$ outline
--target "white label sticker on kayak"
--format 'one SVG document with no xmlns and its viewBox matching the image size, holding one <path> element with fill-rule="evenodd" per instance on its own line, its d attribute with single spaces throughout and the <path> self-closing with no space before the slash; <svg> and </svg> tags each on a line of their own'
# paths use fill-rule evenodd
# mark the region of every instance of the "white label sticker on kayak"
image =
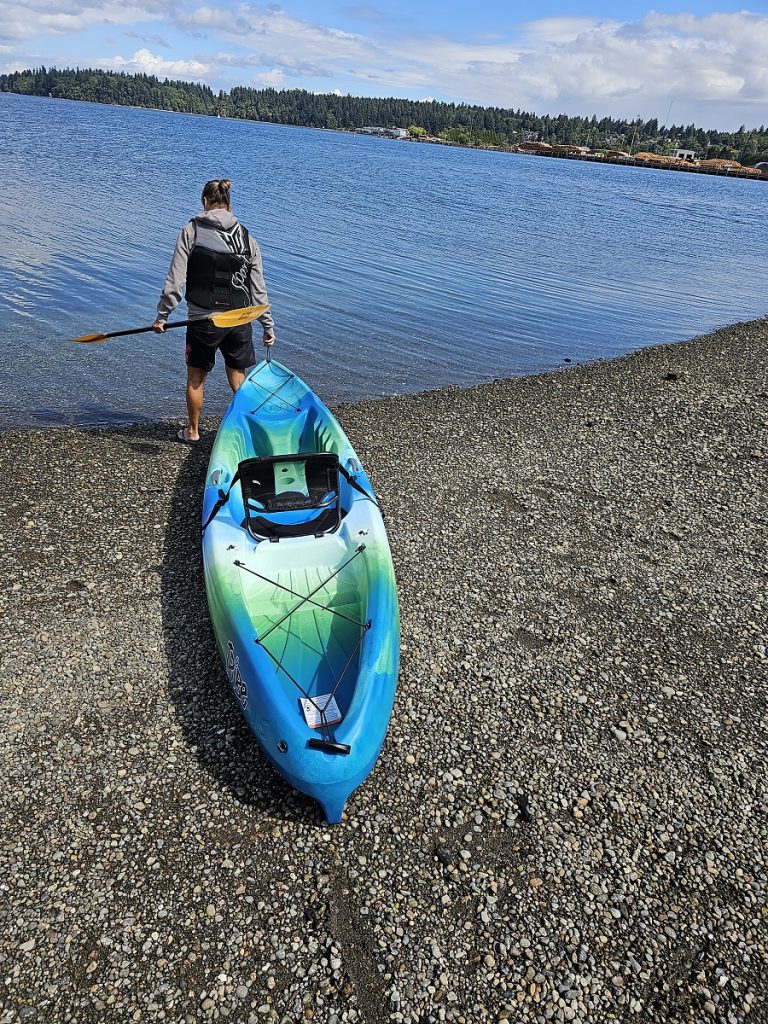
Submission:
<svg viewBox="0 0 768 1024">
<path fill-rule="evenodd" d="M 335 699 L 331 694 L 314 696 L 311 700 L 301 698 L 300 703 L 308 726 L 313 729 L 319 728 L 323 724 L 320 712 L 324 712 L 325 724 L 330 725 L 336 724 L 341 721 L 342 717 Z"/>
</svg>

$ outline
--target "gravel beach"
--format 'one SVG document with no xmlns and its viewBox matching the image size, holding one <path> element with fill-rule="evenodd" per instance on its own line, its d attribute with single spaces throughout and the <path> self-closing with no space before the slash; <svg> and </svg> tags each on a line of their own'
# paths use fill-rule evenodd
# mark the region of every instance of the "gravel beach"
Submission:
<svg viewBox="0 0 768 1024">
<path fill-rule="evenodd" d="M 616 360 L 533 377 L 344 406 L 337 411 L 381 498 L 395 561 L 402 611 L 402 671 L 390 733 L 372 776 L 351 798 L 343 825 L 326 827 L 318 806 L 282 783 L 261 754 L 229 691 L 208 620 L 199 544 L 200 493 L 216 422 L 196 449 L 174 443 L 171 424 L 89 431 L 58 429 L 0 434 L 2 792 L 0 796 L 0 1024 L 15 1022 L 407 1022 L 585 1021 L 768 1022 L 768 596 L 768 321 L 757 321 Z"/>
</svg>

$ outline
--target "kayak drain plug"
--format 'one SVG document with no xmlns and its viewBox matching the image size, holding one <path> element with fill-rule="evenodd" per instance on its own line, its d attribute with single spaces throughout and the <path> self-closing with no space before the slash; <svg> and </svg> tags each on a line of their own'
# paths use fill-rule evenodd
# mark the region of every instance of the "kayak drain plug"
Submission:
<svg viewBox="0 0 768 1024">
<path fill-rule="evenodd" d="M 277 744 L 278 751 L 281 753 L 286 753 L 288 750 L 288 744 L 284 739 L 280 739 Z"/>
</svg>

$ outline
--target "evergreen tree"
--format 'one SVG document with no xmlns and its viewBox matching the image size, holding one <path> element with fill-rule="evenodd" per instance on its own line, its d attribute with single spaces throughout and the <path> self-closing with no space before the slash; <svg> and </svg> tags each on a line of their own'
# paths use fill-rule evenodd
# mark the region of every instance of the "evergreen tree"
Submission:
<svg viewBox="0 0 768 1024">
<path fill-rule="evenodd" d="M 646 121 L 560 115 L 553 117 L 516 109 L 389 98 L 356 97 L 316 94 L 300 89 L 281 90 L 238 87 L 215 94 L 208 86 L 147 75 L 86 69 L 57 69 L 42 67 L 0 75 L 0 91 L 168 110 L 306 126 L 351 129 L 369 126 L 418 128 L 428 135 L 468 145 L 508 146 L 531 139 L 557 144 L 577 144 L 599 149 L 632 148 L 664 153 L 678 146 L 689 149 L 701 156 L 727 155 L 749 165 L 765 159 L 768 152 L 768 127 L 748 130 L 743 124 L 736 132 L 707 131 L 692 125 L 660 126 L 655 118 Z"/>
</svg>

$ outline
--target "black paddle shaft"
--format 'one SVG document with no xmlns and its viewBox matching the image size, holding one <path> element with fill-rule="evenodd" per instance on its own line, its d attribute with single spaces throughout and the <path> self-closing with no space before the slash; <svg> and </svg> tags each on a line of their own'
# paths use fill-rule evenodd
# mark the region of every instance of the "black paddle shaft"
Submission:
<svg viewBox="0 0 768 1024">
<path fill-rule="evenodd" d="M 115 332 L 106 333 L 102 336 L 105 338 L 111 338 L 155 331 L 153 326 L 145 327 Z M 170 323 L 166 323 L 166 329 L 178 328 L 188 326 L 195 321 L 190 320 L 186 320 Z"/>
</svg>

